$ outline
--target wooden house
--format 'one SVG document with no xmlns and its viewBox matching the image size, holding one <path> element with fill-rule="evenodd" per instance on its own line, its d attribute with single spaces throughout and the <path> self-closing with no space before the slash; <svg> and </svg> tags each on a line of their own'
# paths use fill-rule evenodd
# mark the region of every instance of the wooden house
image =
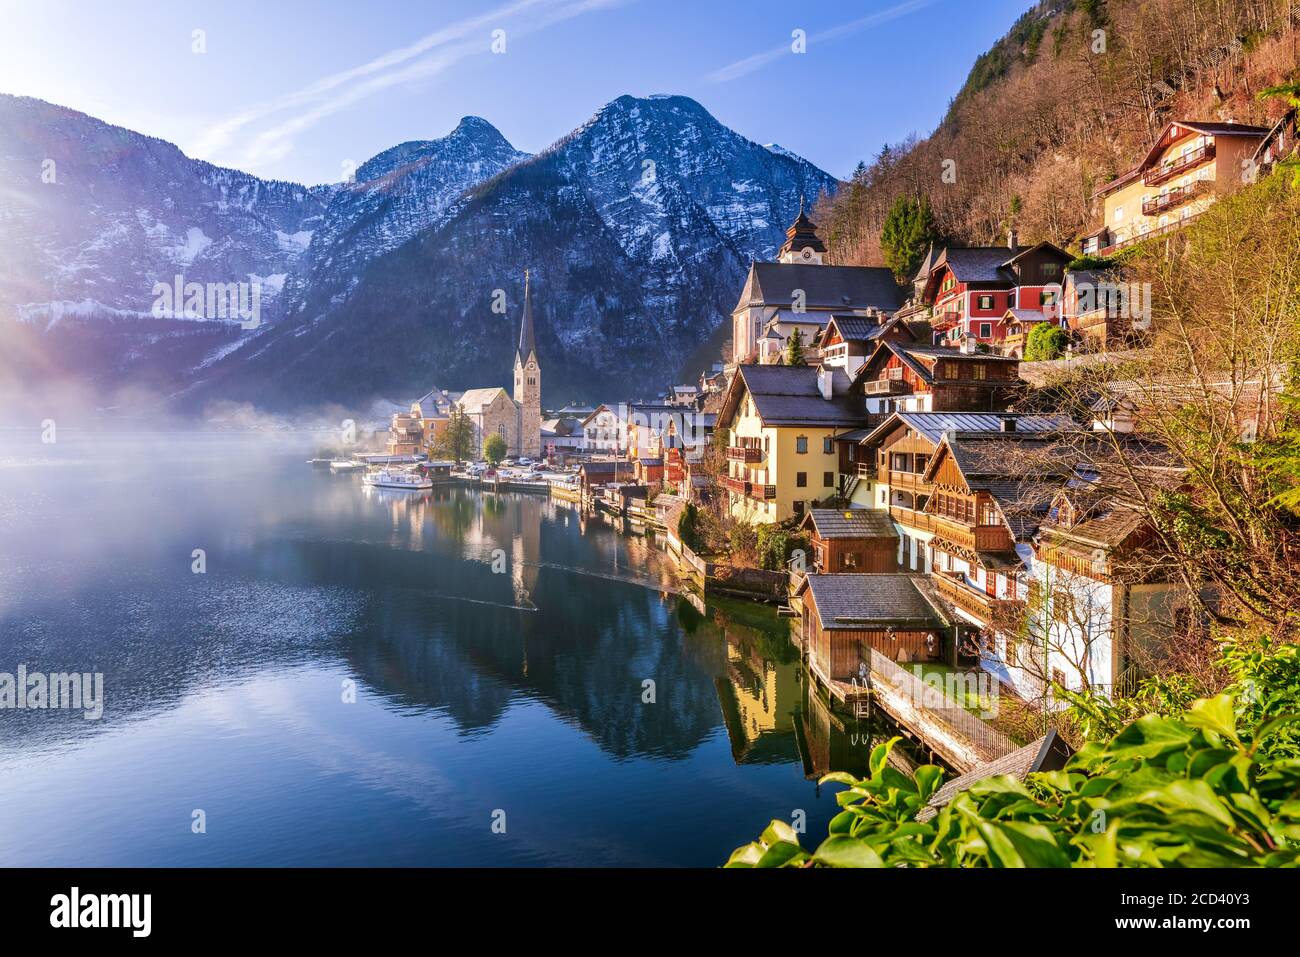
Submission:
<svg viewBox="0 0 1300 957">
<path fill-rule="evenodd" d="M 829 680 L 847 681 L 858 677 L 866 659 L 867 646 L 898 662 L 941 660 L 951 622 L 942 602 L 934 600 L 925 577 L 900 574 L 815 574 L 804 577 L 795 594 L 802 607 L 801 638 L 813 667 Z"/>
<path fill-rule="evenodd" d="M 898 411 L 933 412 L 995 412 L 1005 410 L 1019 391 L 1018 358 L 978 352 L 969 341 L 966 349 L 913 345 L 884 340 L 854 375 L 852 393 L 863 400 L 872 425 L 878 424 L 888 413 Z"/>
<path fill-rule="evenodd" d="M 811 536 L 813 567 L 817 573 L 884 573 L 897 571 L 898 536 L 887 512 L 867 509 L 811 509 L 800 527 Z"/>
</svg>

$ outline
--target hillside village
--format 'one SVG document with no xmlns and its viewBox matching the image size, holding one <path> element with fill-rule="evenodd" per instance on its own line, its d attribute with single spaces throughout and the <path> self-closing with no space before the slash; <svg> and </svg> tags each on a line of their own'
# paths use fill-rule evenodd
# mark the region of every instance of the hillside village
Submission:
<svg viewBox="0 0 1300 957">
<path fill-rule="evenodd" d="M 774 602 L 790 617 L 813 679 L 845 708 L 861 707 L 867 684 L 909 679 L 897 666 L 918 664 L 988 681 L 1004 704 L 999 722 L 936 720 L 946 709 L 900 704 L 892 716 L 952 767 L 971 772 L 1022 747 L 1037 755 L 1043 740 L 1025 732 L 1073 692 L 1120 697 L 1159 667 L 1166 643 L 1203 613 L 1175 575 L 1141 558 L 1155 531 L 1139 502 L 1146 492 L 1178 489 L 1187 466 L 1141 427 L 1138 400 L 1121 386 L 1088 387 L 1071 405 L 1043 399 L 1054 371 L 1140 352 L 1152 339 L 1149 303 L 1124 277 L 1125 250 L 1172 241 L 1219 200 L 1241 188 L 1243 162 L 1261 179 L 1296 148 L 1295 109 L 1270 128 L 1190 119 L 1171 122 L 1133 169 L 1097 190 L 1099 224 L 1066 249 L 1046 241 L 1021 246 L 1014 228 L 1000 246 L 931 245 L 905 285 L 885 267 L 831 264 L 817 225 L 801 207 L 774 262 L 753 263 L 731 316 L 732 336 L 724 355 L 693 383 L 673 385 L 658 396 L 542 411 L 532 295 L 525 291 L 511 395 L 501 388 L 430 392 L 392 419 L 386 452 L 449 457 L 442 436 L 458 414 L 472 423 L 472 457 L 527 463 L 541 457 L 552 471 L 542 489 L 571 503 L 656 527 L 697 586 Z M 503 440 L 495 457 L 486 451 L 493 435 Z"/>
</svg>

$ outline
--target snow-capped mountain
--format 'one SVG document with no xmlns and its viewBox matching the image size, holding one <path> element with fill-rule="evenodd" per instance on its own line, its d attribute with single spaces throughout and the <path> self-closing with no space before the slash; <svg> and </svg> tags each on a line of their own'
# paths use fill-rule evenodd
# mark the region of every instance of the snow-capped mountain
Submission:
<svg viewBox="0 0 1300 957">
<path fill-rule="evenodd" d="M 717 355 L 717 330 L 726 326 L 751 260 L 773 258 L 801 202 L 836 187 L 833 178 L 800 158 L 774 152 L 729 130 L 691 98 L 623 96 L 607 105 L 574 132 L 533 158 L 523 160 L 457 199 L 438 222 L 364 268 L 343 300 L 308 285 L 305 299 L 285 320 L 208 371 L 192 392 L 195 396 L 230 395 L 261 403 L 275 401 L 268 383 L 293 390 L 300 400 L 359 400 L 379 381 L 389 394 L 415 394 L 425 382 L 454 387 L 508 383 L 525 267 L 531 269 L 546 401 L 655 392 L 700 354 Z"/>
<path fill-rule="evenodd" d="M 773 257 L 801 200 L 835 188 L 834 179 L 796 155 L 752 142 L 723 126 L 695 101 L 679 96 L 621 97 L 537 157 L 516 151 L 486 120 L 468 116 L 445 138 L 399 144 L 363 163 L 352 182 L 312 188 L 264 180 L 187 158 L 172 145 L 36 100 L 0 96 L 0 324 L 37 372 L 73 372 L 99 385 L 144 384 L 193 407 L 224 397 L 277 408 L 418 394 L 435 382 L 449 389 L 508 382 L 524 269 L 531 268 L 546 399 L 593 398 L 655 391 L 699 354 L 712 353 L 751 260 Z M 260 325 L 152 316 L 156 285 L 177 276 L 204 284 L 258 280 L 264 295 Z M 53 179 L 41 180 L 52 158 Z"/>
</svg>

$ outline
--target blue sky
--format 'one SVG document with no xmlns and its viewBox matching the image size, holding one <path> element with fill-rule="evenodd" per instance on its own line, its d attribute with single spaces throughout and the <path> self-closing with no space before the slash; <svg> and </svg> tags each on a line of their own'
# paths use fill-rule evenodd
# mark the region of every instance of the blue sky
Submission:
<svg viewBox="0 0 1300 957">
<path fill-rule="evenodd" d="M 178 144 L 190 154 L 265 176 L 310 183 L 340 180 L 348 168 L 399 142 L 443 136 L 466 114 L 491 120 L 516 147 L 535 153 L 583 122 L 605 103 L 622 94 L 680 93 L 696 98 L 721 121 L 759 143 L 777 142 L 842 177 L 888 142 L 934 127 L 977 56 L 1007 30 L 1031 0 L 862 0 L 855 2 L 744 0 L 351 0 L 347 3 L 299 0 L 196 2 L 185 0 L 0 0 L 0 92 L 36 96 Z M 794 30 L 805 31 L 806 53 L 791 52 Z M 491 52 L 496 30 L 504 31 L 504 53 Z"/>
</svg>

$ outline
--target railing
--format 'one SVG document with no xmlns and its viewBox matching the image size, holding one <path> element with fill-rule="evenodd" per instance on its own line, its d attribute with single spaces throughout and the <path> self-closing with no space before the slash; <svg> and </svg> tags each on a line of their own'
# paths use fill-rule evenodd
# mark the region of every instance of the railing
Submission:
<svg viewBox="0 0 1300 957">
<path fill-rule="evenodd" d="M 890 506 L 891 517 L 902 524 L 918 530 L 932 532 L 934 531 L 934 519 L 932 515 L 902 506 Z"/>
<path fill-rule="evenodd" d="M 762 499 L 767 500 L 776 498 L 776 485 L 768 485 L 752 484 L 750 491 L 751 496 L 757 499 Z"/>
<path fill-rule="evenodd" d="M 1154 215 L 1166 209 L 1177 206 L 1207 192 L 1208 184 L 1204 181 L 1198 181 L 1185 186 L 1173 188 L 1143 203 L 1142 208 L 1143 214 L 1149 216 Z"/>
<path fill-rule="evenodd" d="M 1150 186 L 1156 185 L 1169 179 L 1185 170 L 1215 157 L 1216 151 L 1215 144 L 1210 142 L 1187 153 L 1172 162 L 1168 162 L 1146 173 L 1143 178 L 1144 184 Z"/>
<path fill-rule="evenodd" d="M 892 693 L 907 702 L 918 714 L 932 719 L 957 738 L 966 741 L 987 760 L 993 760 L 1016 750 L 1016 745 L 1007 736 L 948 696 L 939 688 L 894 662 L 882 653 L 866 645 L 862 645 L 862 658 L 870 668 L 872 686 L 887 685 Z"/>
<path fill-rule="evenodd" d="M 761 461 L 763 454 L 762 449 L 757 447 L 728 447 L 727 452 L 727 458 L 731 461 L 737 461 L 752 464 Z"/>
<path fill-rule="evenodd" d="M 934 515 L 936 532 L 956 544 L 978 551 L 1008 551 L 1014 549 L 1014 544 L 1007 529 L 1003 526 L 978 526 L 966 524 L 956 519 L 938 513 Z"/>
<path fill-rule="evenodd" d="M 883 395 L 904 394 L 911 391 L 911 386 L 905 380 L 886 378 L 884 379 L 870 380 L 864 383 L 864 394 L 869 395 Z"/>
<path fill-rule="evenodd" d="M 917 473 L 890 469 L 887 476 L 887 483 L 891 486 L 921 492 L 929 494 L 932 488 L 931 484 L 924 481 L 923 473 Z"/>
<path fill-rule="evenodd" d="M 946 573 L 936 571 L 931 578 L 939 594 L 958 608 L 987 625 L 996 621 L 1009 622 L 1025 610 L 1026 606 L 1024 602 L 1005 599 L 998 599 L 968 585 L 964 581 Z"/>
<path fill-rule="evenodd" d="M 877 465 L 873 463 L 858 462 L 856 466 L 856 473 L 859 478 L 874 480 L 877 476 Z"/>
<path fill-rule="evenodd" d="M 1108 256 L 1116 252 L 1147 240 L 1156 238 L 1176 231 L 1187 225 L 1202 213 L 1198 212 L 1193 215 L 1183 218 L 1176 222 L 1172 223 L 1143 232 L 1107 246 L 1100 249 L 1098 255 Z"/>
<path fill-rule="evenodd" d="M 722 480 L 722 485 L 730 491 L 741 495 L 745 495 L 749 493 L 751 489 L 751 483 L 743 479 L 734 478 L 730 476 L 725 476 Z"/>
</svg>

